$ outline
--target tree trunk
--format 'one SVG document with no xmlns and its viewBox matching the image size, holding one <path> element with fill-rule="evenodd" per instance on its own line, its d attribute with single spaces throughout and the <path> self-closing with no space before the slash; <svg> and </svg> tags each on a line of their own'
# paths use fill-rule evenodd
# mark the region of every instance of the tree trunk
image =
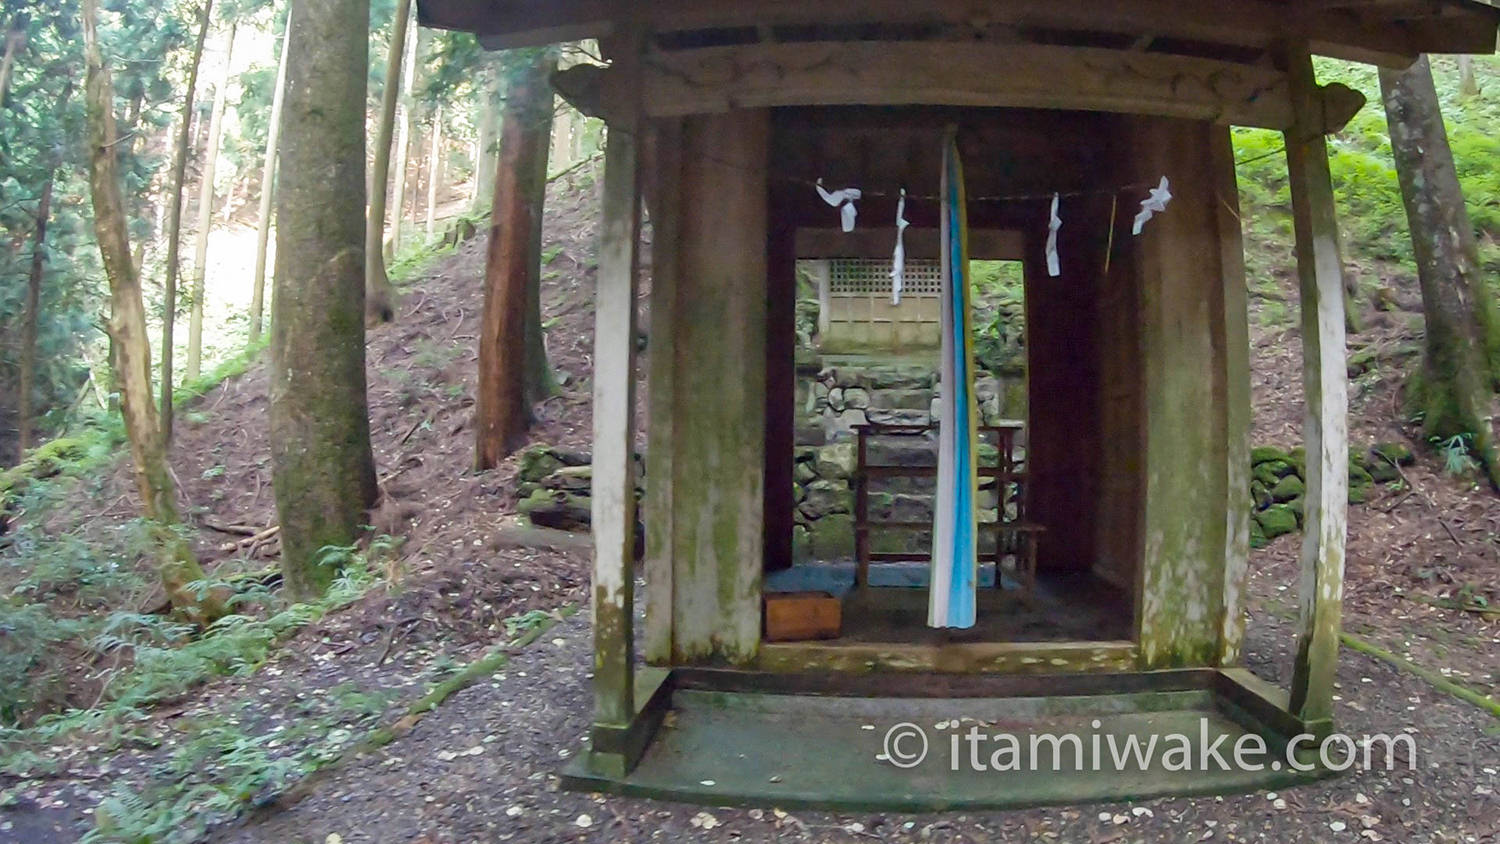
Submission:
<svg viewBox="0 0 1500 844">
<path fill-rule="evenodd" d="M 271 330 L 270 434 L 274 490 L 281 528 L 282 568 L 288 592 L 298 600 L 320 595 L 335 576 L 338 560 L 325 549 L 354 544 L 377 493 L 367 411 L 364 326 L 365 182 L 364 119 L 368 62 L 365 29 L 349 23 L 368 20 L 369 0 L 328 0 L 295 4 L 289 17 L 288 72 L 283 118 Z"/>
<path fill-rule="evenodd" d="M 97 0 L 83 0 L 83 23 L 87 72 L 86 90 L 90 161 L 89 176 L 96 236 L 111 291 L 110 335 L 114 342 L 114 363 L 126 435 L 132 454 L 134 476 L 146 518 L 154 524 L 153 534 L 158 544 L 160 578 L 169 600 L 180 612 L 203 624 L 224 613 L 223 596 L 215 589 L 202 596 L 189 585 L 205 576 L 184 540 L 172 529 L 178 518 L 174 487 L 167 467 L 164 443 L 158 428 L 150 385 L 150 351 L 140 285 L 131 260 L 124 208 L 115 154 L 116 136 L 111 80 L 96 35 Z"/>
<path fill-rule="evenodd" d="M 195 250 L 188 345 L 185 377 L 189 380 L 197 379 L 201 372 L 202 338 L 206 284 L 208 241 L 212 225 L 213 206 L 215 194 L 215 178 L 222 136 L 223 119 L 227 102 L 233 46 L 237 27 L 232 23 L 225 39 L 224 62 L 223 72 L 219 80 L 212 109 L 201 177 L 198 210 L 198 227 L 195 233 Z"/>
<path fill-rule="evenodd" d="M 174 333 L 180 260 L 181 224 L 184 187 L 188 154 L 191 146 L 195 91 L 202 57 L 210 24 L 213 0 L 206 0 L 200 12 L 199 30 L 190 62 L 183 98 L 182 119 L 173 160 L 166 229 L 167 240 L 162 331 L 162 355 L 160 397 L 160 423 L 164 442 L 170 442 L 174 418 L 173 387 Z"/>
<path fill-rule="evenodd" d="M 487 210 L 492 196 L 498 157 L 496 138 L 499 119 L 500 73 L 498 62 L 491 60 L 483 83 L 478 92 L 479 102 L 477 121 L 477 134 L 473 199 L 471 203 L 471 212 L 476 213 Z"/>
<path fill-rule="evenodd" d="M 33 447 L 33 392 L 41 289 L 46 261 L 46 235 L 56 170 L 49 170 L 38 202 L 32 259 L 26 292 L 21 337 L 18 408 L 19 456 L 24 457 L 27 450 Z"/>
<path fill-rule="evenodd" d="M 431 242 L 435 236 L 436 208 L 441 160 L 442 128 L 442 109 L 440 104 L 434 112 L 429 155 L 425 236 L 427 241 Z"/>
<path fill-rule="evenodd" d="M 509 70 L 487 256 L 479 357 L 478 391 L 475 411 L 476 469 L 489 469 L 522 444 L 532 416 L 530 403 L 542 386 L 528 383 L 536 377 L 533 345 L 540 346 L 539 291 L 541 229 L 552 113 L 552 93 L 547 80 L 556 58 L 547 50 L 517 51 Z M 544 349 L 539 368 L 546 370 Z"/>
<path fill-rule="evenodd" d="M 1460 75 L 1460 97 L 1478 97 L 1482 92 L 1477 80 L 1473 57 L 1468 55 L 1459 55 L 1458 60 Z"/>
<path fill-rule="evenodd" d="M 1406 72 L 1380 70 L 1380 81 L 1389 124 L 1392 148 L 1410 228 L 1422 294 L 1425 323 L 1425 348 L 1422 372 L 1413 395 L 1423 413 L 1427 436 L 1445 438 L 1472 436 L 1472 447 L 1493 485 L 1500 489 L 1500 465 L 1494 444 L 1492 401 L 1500 354 L 1495 314 L 1479 268 L 1476 239 L 1465 206 L 1428 61 L 1425 55 Z"/>
<path fill-rule="evenodd" d="M 392 27 L 371 175 L 365 240 L 366 304 L 368 320 L 384 322 L 392 319 L 393 297 L 385 262 L 384 243 L 387 190 L 390 182 L 391 144 L 407 42 L 407 31 L 411 0 L 398 0 Z M 396 207 L 397 225 L 399 229 L 400 207 Z"/>
<path fill-rule="evenodd" d="M 414 79 L 419 45 L 424 41 L 424 34 L 420 31 L 407 41 L 407 50 L 398 115 L 398 122 L 391 201 L 391 233 L 383 247 L 388 258 L 394 258 L 400 247 L 406 193 L 408 164 L 410 160 Z"/>
<path fill-rule="evenodd" d="M 27 39 L 26 22 L 22 14 L 12 18 L 5 34 L 3 58 L 0 58 L 0 114 L 4 113 L 3 108 L 9 88 L 15 62 Z"/>
<path fill-rule="evenodd" d="M 286 25 L 283 37 L 268 129 L 266 149 L 262 175 L 257 228 L 257 246 L 250 312 L 249 343 L 253 345 L 259 341 L 263 327 L 264 297 L 270 226 L 273 209 L 274 188 L 277 168 L 277 151 L 287 68 L 287 45 L 290 35 L 290 26 Z"/>
</svg>

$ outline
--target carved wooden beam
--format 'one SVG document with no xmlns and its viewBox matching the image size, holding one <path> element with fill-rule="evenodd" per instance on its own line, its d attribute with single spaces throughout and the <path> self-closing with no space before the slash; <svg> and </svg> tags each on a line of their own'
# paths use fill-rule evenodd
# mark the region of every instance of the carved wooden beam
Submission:
<svg viewBox="0 0 1500 844">
<path fill-rule="evenodd" d="M 1133 51 L 1030 45 L 942 44 L 918 42 L 762 44 L 652 53 L 644 62 L 641 93 L 646 116 L 663 117 L 722 112 L 735 108 L 811 105 L 931 105 L 1022 107 L 1123 112 L 1212 120 L 1216 123 L 1286 129 L 1293 115 L 1283 72 L 1274 68 Z M 628 101 L 626 87 L 610 68 L 579 64 L 553 75 L 553 87 L 580 112 L 611 122 L 612 105 Z M 1325 134 L 1340 131 L 1366 103 L 1362 94 L 1338 83 L 1322 87 Z"/>
</svg>

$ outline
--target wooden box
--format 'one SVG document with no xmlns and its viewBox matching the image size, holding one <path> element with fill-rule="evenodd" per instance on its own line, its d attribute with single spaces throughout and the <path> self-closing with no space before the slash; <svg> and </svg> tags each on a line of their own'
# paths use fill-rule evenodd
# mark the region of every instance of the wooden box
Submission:
<svg viewBox="0 0 1500 844">
<path fill-rule="evenodd" d="M 764 600 L 764 628 L 766 641 L 800 641 L 838 638 L 841 630 L 841 601 L 826 592 L 767 593 Z"/>
</svg>

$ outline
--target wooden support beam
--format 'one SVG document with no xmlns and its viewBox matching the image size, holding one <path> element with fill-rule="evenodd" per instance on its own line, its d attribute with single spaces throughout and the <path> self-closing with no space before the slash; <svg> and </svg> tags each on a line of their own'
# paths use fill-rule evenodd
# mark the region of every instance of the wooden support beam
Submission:
<svg viewBox="0 0 1500 844">
<path fill-rule="evenodd" d="M 1285 137 L 1294 219 L 1297 264 L 1300 286 L 1304 365 L 1306 474 L 1307 485 L 1301 569 L 1299 637 L 1290 700 L 1293 714 L 1311 725 L 1330 726 L 1340 631 L 1346 530 L 1348 456 L 1343 273 L 1323 121 L 1311 56 L 1304 45 L 1289 47 L 1284 56 L 1297 121 Z"/>
<path fill-rule="evenodd" d="M 645 573 L 647 603 L 644 644 L 646 661 L 654 665 L 668 665 L 672 653 L 673 549 L 676 477 L 675 443 L 677 362 L 681 352 L 674 333 L 680 284 L 678 254 L 681 208 L 679 204 L 682 130 L 680 118 L 654 121 L 655 147 L 655 201 L 652 206 L 651 327 L 648 338 L 649 392 L 648 437 L 645 503 L 646 548 Z"/>
<path fill-rule="evenodd" d="M 595 724 L 617 726 L 630 724 L 635 715 L 633 691 L 633 564 L 636 516 L 634 474 L 636 311 L 640 224 L 640 165 L 636 134 L 639 126 L 634 109 L 626 107 L 620 109 L 616 122 L 608 126 L 595 310 L 593 426 L 592 528 L 595 542 L 592 604 L 594 647 Z M 616 62 L 624 79 L 635 71 L 631 54 Z"/>
<path fill-rule="evenodd" d="M 1283 74 L 1276 69 L 1182 56 L 1093 48 L 975 43 L 959 45 L 929 42 L 824 42 L 718 47 L 652 54 L 644 67 L 642 97 L 646 113 L 656 116 L 725 112 L 731 109 L 796 105 L 934 105 L 1073 109 L 1171 116 L 1270 128 L 1286 128 L 1292 120 Z M 610 71 L 603 83 L 602 101 L 609 103 L 623 97 L 625 83 Z"/>
<path fill-rule="evenodd" d="M 1219 256 L 1222 291 L 1222 325 L 1215 340 L 1223 345 L 1224 379 L 1221 389 L 1225 412 L 1227 475 L 1225 508 L 1226 520 L 1222 613 L 1218 664 L 1225 667 L 1239 664 L 1245 632 L 1245 588 L 1248 569 L 1250 518 L 1243 496 L 1250 483 L 1250 431 L 1251 421 L 1250 346 L 1248 323 L 1248 297 L 1233 143 L 1229 130 L 1219 127 L 1211 132 L 1211 163 L 1214 179 L 1214 209 L 1219 231 Z"/>
</svg>

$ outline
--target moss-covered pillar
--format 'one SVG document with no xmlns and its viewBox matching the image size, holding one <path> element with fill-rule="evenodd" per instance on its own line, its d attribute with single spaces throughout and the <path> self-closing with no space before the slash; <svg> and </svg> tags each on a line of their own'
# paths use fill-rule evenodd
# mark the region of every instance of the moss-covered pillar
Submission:
<svg viewBox="0 0 1500 844">
<path fill-rule="evenodd" d="M 671 330 L 674 347 L 672 570 L 672 660 L 674 664 L 747 663 L 755 658 L 760 640 L 760 605 L 763 562 L 764 454 L 766 440 L 767 208 L 769 117 L 767 110 L 734 110 L 727 113 L 686 117 L 683 121 L 676 301 Z"/>
<path fill-rule="evenodd" d="M 649 375 L 644 513 L 646 555 L 644 564 L 646 605 L 643 648 L 646 661 L 654 665 L 670 664 L 672 648 L 673 553 L 675 482 L 677 469 L 675 439 L 677 358 L 683 351 L 676 337 L 677 301 L 680 289 L 678 266 L 681 207 L 679 202 L 682 134 L 680 118 L 667 118 L 654 121 L 652 244 L 650 307 L 651 318 L 646 352 Z"/>
<path fill-rule="evenodd" d="M 1301 571 L 1299 636 L 1290 700 L 1293 713 L 1314 727 L 1331 727 L 1333 687 L 1336 673 L 1341 618 L 1347 501 L 1348 446 L 1347 441 L 1347 384 L 1342 266 L 1324 128 L 1326 121 L 1311 59 L 1305 45 L 1296 45 L 1283 53 L 1294 111 L 1294 126 L 1285 136 L 1292 201 L 1301 302 L 1305 403 L 1306 491 Z"/>
<path fill-rule="evenodd" d="M 1224 289 L 1216 175 L 1210 152 L 1221 131 L 1206 122 L 1136 116 L 1128 119 L 1125 166 L 1133 183 L 1152 184 L 1167 175 L 1174 198 L 1170 206 L 1147 223 L 1140 236 L 1132 236 L 1128 226 L 1120 233 L 1140 287 L 1140 343 L 1144 420 L 1144 509 L 1138 618 L 1141 660 L 1144 668 L 1218 665 L 1225 579 L 1228 452 Z M 1121 205 L 1127 226 L 1144 191 Z"/>
<path fill-rule="evenodd" d="M 1248 571 L 1250 511 L 1245 495 L 1250 483 L 1250 448 L 1251 400 L 1247 288 L 1235 160 L 1230 128 L 1218 125 L 1211 130 L 1211 163 L 1214 179 L 1214 214 L 1218 226 L 1222 319 L 1217 330 L 1222 347 L 1223 382 L 1219 385 L 1224 403 L 1226 482 L 1224 507 L 1226 519 L 1223 596 L 1220 627 L 1219 664 L 1227 667 L 1240 662 L 1245 632 L 1245 588 Z"/>
<path fill-rule="evenodd" d="M 594 541 L 592 612 L 594 647 L 595 725 L 622 727 L 631 723 L 635 714 L 633 695 L 633 576 L 636 501 L 634 475 L 636 311 L 641 193 L 636 111 L 625 104 L 608 126 L 595 310 L 593 422 L 592 526 Z M 627 47 L 615 61 L 620 73 L 634 73 L 639 53 Z"/>
</svg>

